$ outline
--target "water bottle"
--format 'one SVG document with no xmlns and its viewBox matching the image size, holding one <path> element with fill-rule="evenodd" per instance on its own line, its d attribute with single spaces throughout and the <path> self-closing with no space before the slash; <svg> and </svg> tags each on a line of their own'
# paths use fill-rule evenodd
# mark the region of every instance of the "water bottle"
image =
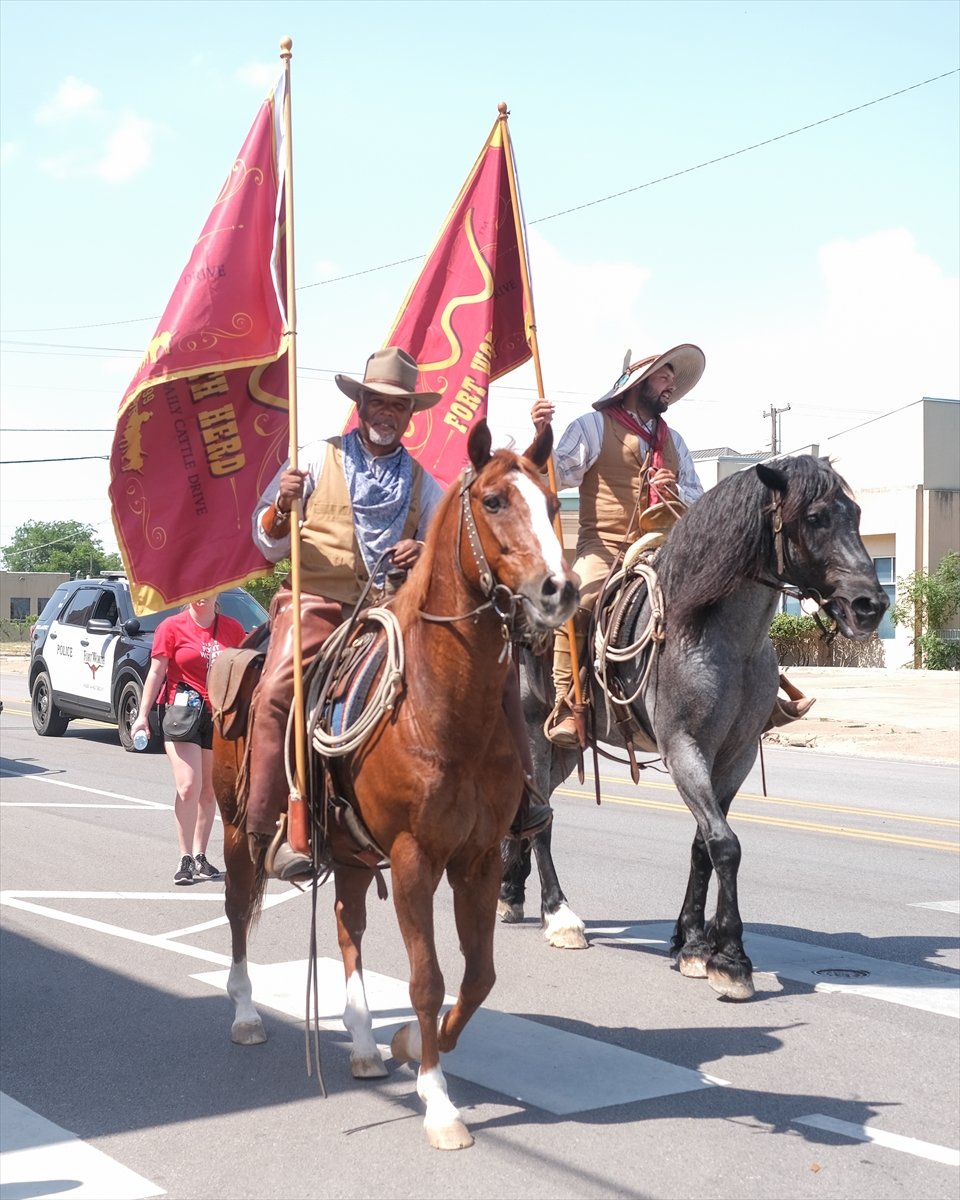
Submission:
<svg viewBox="0 0 960 1200">
<path fill-rule="evenodd" d="M 194 708 L 199 708 L 202 704 L 202 697 L 196 690 L 190 689 L 188 693 L 188 706 Z"/>
<path fill-rule="evenodd" d="M 142 751 L 146 749 L 149 741 L 149 736 L 144 730 L 138 730 L 132 740 L 133 746 L 136 751 Z"/>
</svg>

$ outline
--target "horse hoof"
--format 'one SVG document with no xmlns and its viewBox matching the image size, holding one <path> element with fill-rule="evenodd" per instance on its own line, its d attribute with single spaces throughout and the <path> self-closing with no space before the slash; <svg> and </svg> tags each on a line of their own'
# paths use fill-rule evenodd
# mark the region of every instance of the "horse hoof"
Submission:
<svg viewBox="0 0 960 1200">
<path fill-rule="evenodd" d="M 738 1001 L 750 1000 L 754 996 L 755 990 L 752 975 L 738 977 L 722 971 L 710 970 L 707 975 L 708 981 L 712 989 L 723 998 Z"/>
<path fill-rule="evenodd" d="M 367 1079 L 382 1078 L 388 1076 L 388 1071 L 378 1052 L 376 1055 L 368 1055 L 351 1057 L 351 1068 L 352 1076 L 357 1079 Z"/>
<path fill-rule="evenodd" d="M 254 1045 L 263 1044 L 268 1040 L 262 1021 L 256 1021 L 236 1022 L 231 1029 L 231 1042 L 240 1045 Z"/>
<path fill-rule="evenodd" d="M 555 913 L 544 917 L 544 938 L 552 948 L 579 950 L 589 949 L 589 945 L 582 920 L 564 903 Z"/>
<path fill-rule="evenodd" d="M 694 954 L 689 956 L 682 953 L 674 960 L 680 972 L 684 977 L 701 979 L 707 977 L 707 967 L 703 958 L 699 955 Z"/>
<path fill-rule="evenodd" d="M 523 906 L 516 904 L 511 905 L 503 901 L 498 901 L 497 914 L 502 923 L 522 923 L 524 914 Z"/>
<path fill-rule="evenodd" d="M 555 930 L 544 930 L 544 938 L 551 947 L 560 949 L 579 950 L 589 949 L 589 945 L 583 931 L 572 928 L 566 928 Z"/>
<path fill-rule="evenodd" d="M 439 1125 L 424 1125 L 426 1137 L 429 1143 L 433 1148 L 440 1150 L 458 1150 L 471 1147 L 474 1143 L 474 1139 L 462 1121 L 455 1120 Z"/>
<path fill-rule="evenodd" d="M 401 1063 L 419 1062 L 421 1052 L 419 1023 L 413 1022 L 400 1028 L 391 1040 L 391 1053 L 396 1060 Z"/>
</svg>

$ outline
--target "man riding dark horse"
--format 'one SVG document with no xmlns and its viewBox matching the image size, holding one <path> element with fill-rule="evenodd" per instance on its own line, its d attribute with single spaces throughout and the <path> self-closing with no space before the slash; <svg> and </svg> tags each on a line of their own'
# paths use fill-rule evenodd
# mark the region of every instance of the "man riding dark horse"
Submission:
<svg viewBox="0 0 960 1200">
<path fill-rule="evenodd" d="M 303 667 L 314 659 L 331 633 L 351 616 L 365 588 L 367 603 L 379 604 L 386 591 L 385 566 L 371 579 L 385 551 L 390 551 L 389 570 L 407 571 L 419 558 L 427 525 L 443 494 L 441 488 L 400 443 L 414 413 L 434 406 L 440 394 L 416 391 L 418 366 L 401 348 L 389 347 L 370 355 L 362 382 L 339 374 L 335 382 L 357 405 L 358 428 L 342 436 L 318 441 L 302 448 L 299 470 L 286 463 L 265 490 L 253 517 L 253 537 L 268 561 L 278 562 L 290 553 L 291 513 L 299 501 L 304 507 L 299 531 L 302 575 L 300 603 Z M 246 825 L 251 857 L 256 864 L 278 836 L 278 822 L 287 809 L 286 729 L 294 692 L 292 650 L 293 594 L 287 580 L 270 604 L 270 643 L 251 713 L 249 758 L 246 767 Z M 283 840 L 266 859 L 267 874 L 285 881 L 312 873 L 312 860 Z M 512 833 L 543 827 L 550 815 L 548 807 L 530 804 L 526 790 Z M 531 774 L 526 738 L 517 737 L 527 776 Z M 520 704 L 514 683 L 504 703 Z"/>
<path fill-rule="evenodd" d="M 577 486 L 580 498 L 578 538 L 573 569 L 581 579 L 580 606 L 574 620 L 577 663 L 582 663 L 591 616 L 607 579 L 622 562 L 628 548 L 642 538 L 644 543 L 661 534 L 704 493 L 693 459 L 682 437 L 662 419 L 668 407 L 694 389 L 705 369 L 705 357 L 700 347 L 683 343 L 661 354 L 651 355 L 631 364 L 628 350 L 619 379 L 592 406 L 594 410 L 574 420 L 559 439 L 555 454 L 558 490 Z M 559 747 L 576 747 L 580 740 L 572 706 L 573 665 L 568 633 L 563 628 L 555 634 L 554 664 L 555 705 L 544 730 L 548 739 Z M 802 716 L 813 702 L 780 676 L 788 699 L 778 701 L 770 722 L 778 725 Z M 552 420 L 555 408 L 548 399 L 539 399 L 530 412 L 537 431 Z"/>
</svg>

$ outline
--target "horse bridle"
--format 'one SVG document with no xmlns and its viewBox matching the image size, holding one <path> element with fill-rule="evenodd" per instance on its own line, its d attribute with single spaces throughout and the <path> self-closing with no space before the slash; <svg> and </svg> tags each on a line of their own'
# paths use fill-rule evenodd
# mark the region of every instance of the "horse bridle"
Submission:
<svg viewBox="0 0 960 1200">
<path fill-rule="evenodd" d="M 809 587 L 802 587 L 788 581 L 785 577 L 788 571 L 795 570 L 789 556 L 789 541 L 785 534 L 782 514 L 783 494 L 780 490 L 773 490 L 774 498 L 772 512 L 772 528 L 777 566 L 776 578 L 772 580 L 758 577 L 757 582 L 783 594 L 798 599 L 805 614 L 812 616 L 823 636 L 828 642 L 837 636 L 837 628 L 829 629 L 823 622 L 819 614 L 823 604 L 823 597 L 817 589 Z M 808 611 L 804 606 L 806 601 L 813 601 L 817 608 Z"/>
<path fill-rule="evenodd" d="M 500 620 L 505 647 L 508 643 L 523 641 L 526 635 L 518 626 L 518 616 L 523 614 L 523 597 L 496 580 L 483 549 L 470 503 L 469 491 L 477 476 L 477 471 L 468 467 L 463 474 L 459 491 L 461 498 L 457 535 L 457 564 L 462 578 L 468 587 L 475 587 L 464 570 L 460 549 L 464 527 L 477 570 L 479 588 L 485 602 L 468 612 L 447 616 L 436 615 L 421 610 L 419 615 L 425 620 L 435 623 L 453 623 L 477 617 L 490 608 Z"/>
</svg>

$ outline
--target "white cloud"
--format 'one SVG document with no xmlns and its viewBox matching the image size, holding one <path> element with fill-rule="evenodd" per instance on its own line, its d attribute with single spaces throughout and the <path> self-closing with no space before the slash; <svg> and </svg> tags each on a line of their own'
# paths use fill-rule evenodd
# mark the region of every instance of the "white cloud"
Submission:
<svg viewBox="0 0 960 1200">
<path fill-rule="evenodd" d="M 6 165 L 19 155 L 22 149 L 21 144 L 13 141 L 8 141 L 0 144 L 0 165 Z"/>
<path fill-rule="evenodd" d="M 279 69 L 277 63 L 254 63 L 236 69 L 234 73 L 236 79 L 243 83 L 264 91 L 269 91 L 277 81 L 279 74 Z"/>
<path fill-rule="evenodd" d="M 53 98 L 45 102 L 36 113 L 36 121 L 40 124 L 54 124 L 73 119 L 78 116 L 87 116 L 96 114 L 99 110 L 100 93 L 97 88 L 72 75 L 62 82 Z"/>
<path fill-rule="evenodd" d="M 703 341 L 709 366 L 696 395 L 712 404 L 684 403 L 680 430 L 694 449 L 726 444 L 743 451 L 764 448 L 770 442 L 770 421 L 762 416 L 772 406 L 791 409 L 781 415 L 782 449 L 790 451 L 811 443 L 824 444 L 831 435 L 928 396 L 960 398 L 960 283 L 917 249 L 913 234 L 905 230 L 890 230 L 826 244 L 817 251 L 823 289 L 820 303 L 802 319 L 779 320 L 776 289 L 770 293 L 769 317 L 761 328 L 737 329 L 720 319 L 712 342 Z M 783 311 L 796 314 L 788 296 L 782 304 Z"/>
<path fill-rule="evenodd" d="M 123 182 L 148 166 L 151 158 L 153 138 L 158 130 L 157 126 L 131 113 L 125 115 L 108 139 L 105 154 L 96 164 L 94 170 L 99 177 L 110 182 Z"/>
<path fill-rule="evenodd" d="M 918 249 L 912 232 L 894 229 L 825 245 L 816 252 L 823 290 L 800 317 L 790 283 L 771 276 L 766 319 L 745 324 L 740 318 L 736 281 L 731 281 L 729 305 L 694 331 L 685 326 L 675 298 L 658 307 L 658 280 L 639 262 L 571 262 L 533 230 L 529 236 L 545 392 L 557 405 L 555 424 L 558 434 L 616 378 L 627 346 L 636 358 L 686 340 L 698 341 L 706 353 L 707 369 L 695 392 L 671 411 L 670 419 L 692 450 L 726 445 L 745 452 L 768 446 L 772 422 L 763 413 L 791 406 L 780 418 L 783 450 L 825 443 L 830 435 L 928 396 L 960 397 L 960 282 Z M 504 378 L 491 390 L 491 421 L 496 439 L 527 437 L 535 378 L 529 365 Z"/>
</svg>

